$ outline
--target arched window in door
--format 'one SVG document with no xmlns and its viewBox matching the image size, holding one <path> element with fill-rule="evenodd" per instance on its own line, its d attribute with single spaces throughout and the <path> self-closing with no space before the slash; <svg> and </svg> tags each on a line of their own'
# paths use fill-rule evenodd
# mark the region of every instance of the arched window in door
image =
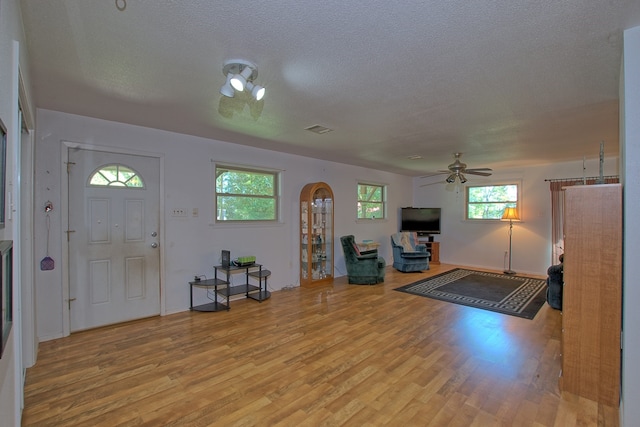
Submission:
<svg viewBox="0 0 640 427">
<path fill-rule="evenodd" d="M 97 187 L 117 187 L 140 188 L 145 188 L 144 182 L 136 171 L 124 165 L 118 164 L 103 165 L 92 173 L 89 179 L 89 185 Z"/>
</svg>

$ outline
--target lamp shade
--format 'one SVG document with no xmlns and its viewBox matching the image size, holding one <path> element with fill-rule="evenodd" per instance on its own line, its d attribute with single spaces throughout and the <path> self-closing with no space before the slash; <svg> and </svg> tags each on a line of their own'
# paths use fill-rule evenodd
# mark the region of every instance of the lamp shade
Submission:
<svg viewBox="0 0 640 427">
<path fill-rule="evenodd" d="M 520 220 L 517 209 L 514 207 L 506 207 L 503 213 L 501 220 L 507 221 L 514 221 L 512 220 L 518 221 Z"/>
</svg>

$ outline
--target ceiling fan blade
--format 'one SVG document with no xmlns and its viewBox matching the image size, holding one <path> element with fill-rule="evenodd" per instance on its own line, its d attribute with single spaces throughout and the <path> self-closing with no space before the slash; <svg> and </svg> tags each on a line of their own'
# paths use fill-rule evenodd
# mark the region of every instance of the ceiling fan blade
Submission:
<svg viewBox="0 0 640 427">
<path fill-rule="evenodd" d="M 489 172 L 493 170 L 490 168 L 470 168 L 465 170 L 468 172 L 469 171 L 485 171 Z"/>
<path fill-rule="evenodd" d="M 492 174 L 492 173 L 479 170 L 475 169 L 469 169 L 465 171 L 465 173 L 474 175 L 483 176 L 491 176 Z"/>
</svg>

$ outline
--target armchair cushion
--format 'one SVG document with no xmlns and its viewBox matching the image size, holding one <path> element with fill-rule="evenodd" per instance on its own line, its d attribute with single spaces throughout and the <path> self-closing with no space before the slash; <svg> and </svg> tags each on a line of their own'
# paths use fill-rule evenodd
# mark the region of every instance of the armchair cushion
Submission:
<svg viewBox="0 0 640 427">
<path fill-rule="evenodd" d="M 429 269 L 429 262 L 430 254 L 427 250 L 426 245 L 419 243 L 417 233 L 413 232 L 400 232 L 391 235 L 391 241 L 394 259 L 393 266 L 398 270 L 404 272 L 420 271 Z"/>
<path fill-rule="evenodd" d="M 375 284 L 384 282 L 385 269 L 386 265 L 385 260 L 378 256 L 377 250 L 368 251 L 361 253 L 357 246 L 353 235 L 347 235 L 340 238 L 345 258 L 346 270 L 347 268 L 348 283 L 353 284 Z"/>
</svg>

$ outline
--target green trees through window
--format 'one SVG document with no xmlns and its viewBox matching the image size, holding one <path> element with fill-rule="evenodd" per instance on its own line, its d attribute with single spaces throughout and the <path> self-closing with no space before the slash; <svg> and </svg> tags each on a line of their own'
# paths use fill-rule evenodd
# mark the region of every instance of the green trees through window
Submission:
<svg viewBox="0 0 640 427">
<path fill-rule="evenodd" d="M 497 220 L 501 219 L 503 212 L 506 207 L 518 207 L 519 199 L 518 184 L 508 184 L 506 185 L 478 186 L 466 186 L 466 193 L 467 205 L 466 219 L 473 220 Z"/>
<path fill-rule="evenodd" d="M 216 165 L 215 171 L 216 177 L 215 193 L 216 221 L 274 221 L 278 219 L 278 172 Z"/>
<path fill-rule="evenodd" d="M 385 185 L 359 183 L 358 186 L 357 219 L 385 219 Z"/>
</svg>

